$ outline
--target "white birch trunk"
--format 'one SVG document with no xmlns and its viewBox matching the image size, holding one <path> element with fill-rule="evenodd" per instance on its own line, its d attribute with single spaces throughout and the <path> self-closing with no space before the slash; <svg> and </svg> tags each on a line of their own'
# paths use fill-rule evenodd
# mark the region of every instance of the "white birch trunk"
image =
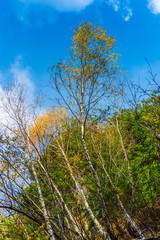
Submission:
<svg viewBox="0 0 160 240">
<path fill-rule="evenodd" d="M 84 205 L 89 214 L 91 218 L 95 224 L 97 228 L 102 235 L 104 239 L 108 239 L 108 234 L 104 229 L 97 219 L 94 215 L 90 207 L 89 206 L 89 205 L 83 191 L 79 185 L 79 184 L 74 176 L 73 172 L 66 155 L 64 151 L 60 145 L 59 143 L 58 143 L 60 150 L 68 166 L 71 176 L 74 181 L 79 194 L 80 198 L 82 198 Z"/>
<path fill-rule="evenodd" d="M 45 219 L 46 227 L 47 227 L 50 238 L 50 240 L 55 240 L 54 234 L 50 224 L 50 222 L 47 212 L 43 197 L 40 185 L 38 179 L 37 174 L 34 167 L 33 162 L 32 165 L 32 169 L 35 179 L 39 195 L 39 197 L 43 213 L 43 215 Z"/>
<path fill-rule="evenodd" d="M 121 144 L 123 151 L 126 163 L 127 163 L 129 173 L 131 182 L 132 190 L 132 202 L 131 213 L 134 207 L 135 200 L 135 196 L 134 183 L 131 171 L 130 165 L 127 154 L 124 144 L 123 140 L 118 124 L 118 120 L 116 117 L 116 125 L 118 133 L 120 138 Z"/>
</svg>

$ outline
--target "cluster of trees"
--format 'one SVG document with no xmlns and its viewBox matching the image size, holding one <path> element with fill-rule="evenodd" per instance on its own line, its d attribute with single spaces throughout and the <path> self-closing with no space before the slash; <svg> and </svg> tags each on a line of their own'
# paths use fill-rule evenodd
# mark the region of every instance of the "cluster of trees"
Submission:
<svg viewBox="0 0 160 240">
<path fill-rule="evenodd" d="M 0 221 L 0 239 L 26 239 L 74 240 L 78 239 L 89 240 L 108 239 L 112 240 L 125 239 L 146 239 L 150 237 L 156 237 L 160 231 L 160 127 L 160 86 L 149 66 L 150 75 L 152 79 L 151 89 L 141 89 L 141 101 L 137 102 L 134 93 L 131 101 L 126 102 L 125 83 L 121 81 L 124 73 L 118 64 L 119 55 L 114 52 L 115 39 L 107 35 L 105 30 L 90 23 L 83 23 L 74 31 L 73 44 L 70 49 L 70 58 L 57 64 L 50 69 L 50 85 L 60 94 L 61 108 L 54 107 L 39 115 L 35 114 L 35 109 L 27 105 L 24 87 L 15 83 L 11 87 L 14 91 L 9 90 L 8 94 L 3 102 L 3 107 L 10 119 L 10 124 L 2 124 L 0 142 L 0 199 L 1 216 Z"/>
</svg>

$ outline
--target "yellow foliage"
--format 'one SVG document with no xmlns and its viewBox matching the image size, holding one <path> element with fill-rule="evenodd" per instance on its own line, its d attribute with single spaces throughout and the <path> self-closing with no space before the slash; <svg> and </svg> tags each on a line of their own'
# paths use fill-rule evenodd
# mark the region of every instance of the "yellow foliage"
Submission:
<svg viewBox="0 0 160 240">
<path fill-rule="evenodd" d="M 58 109 L 57 108 L 53 108 L 50 110 L 44 112 L 41 116 L 37 117 L 37 118 L 33 126 L 30 127 L 29 131 L 29 135 L 31 140 L 36 143 L 37 142 L 43 140 L 49 135 L 54 134 L 52 135 L 56 134 L 56 132 L 60 130 L 64 127 L 65 121 L 65 119 L 68 114 L 63 106 L 62 108 Z"/>
<path fill-rule="evenodd" d="M 45 236 L 45 239 L 49 239 L 49 236 Z"/>
</svg>

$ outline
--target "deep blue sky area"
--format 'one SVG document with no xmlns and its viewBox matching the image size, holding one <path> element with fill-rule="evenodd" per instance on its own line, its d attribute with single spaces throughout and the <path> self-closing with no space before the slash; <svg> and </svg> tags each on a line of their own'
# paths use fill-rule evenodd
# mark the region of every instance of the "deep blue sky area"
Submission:
<svg viewBox="0 0 160 240">
<path fill-rule="evenodd" d="M 121 58 L 120 62 L 128 72 L 130 76 L 143 73 L 146 66 L 144 57 L 147 57 L 154 70 L 158 73 L 160 64 L 160 0 L 69 0 L 0 0 L 0 83 L 2 87 L 8 82 L 14 79 L 18 80 L 31 82 L 35 90 L 48 83 L 49 78 L 47 70 L 52 64 L 56 64 L 59 59 L 63 59 L 67 56 L 68 50 L 71 44 L 74 27 L 79 25 L 83 21 L 89 21 L 106 28 L 108 33 L 114 36 L 116 40 L 116 51 L 121 54 Z"/>
</svg>

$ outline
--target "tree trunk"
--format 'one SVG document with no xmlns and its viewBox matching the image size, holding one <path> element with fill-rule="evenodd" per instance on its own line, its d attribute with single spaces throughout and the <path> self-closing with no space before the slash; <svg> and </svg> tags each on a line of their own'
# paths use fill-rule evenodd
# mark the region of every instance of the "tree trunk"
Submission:
<svg viewBox="0 0 160 240">
<path fill-rule="evenodd" d="M 32 169 L 35 179 L 39 195 L 40 202 L 42 207 L 43 214 L 45 219 L 46 227 L 47 227 L 50 238 L 50 240 L 55 240 L 54 234 L 50 224 L 50 222 L 47 212 L 44 201 L 40 185 L 38 179 L 37 174 L 34 167 L 33 162 L 32 165 Z"/>
</svg>

